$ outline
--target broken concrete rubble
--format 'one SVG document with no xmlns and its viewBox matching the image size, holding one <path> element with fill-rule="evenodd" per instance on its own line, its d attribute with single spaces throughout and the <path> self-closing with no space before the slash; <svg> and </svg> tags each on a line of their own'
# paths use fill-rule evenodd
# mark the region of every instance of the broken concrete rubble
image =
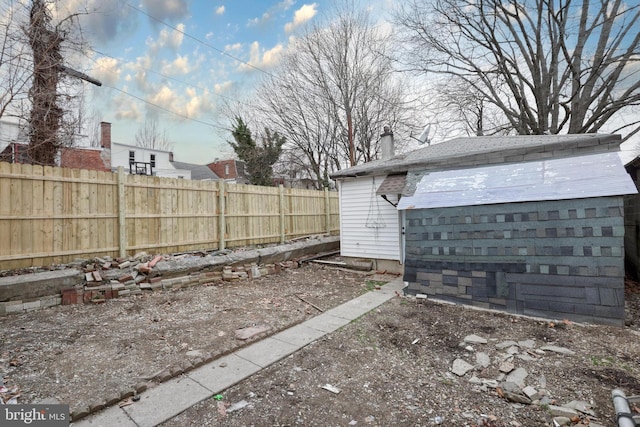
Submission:
<svg viewBox="0 0 640 427">
<path fill-rule="evenodd" d="M 570 426 L 585 425 L 598 425 L 590 403 L 576 400 L 563 404 L 558 404 L 553 400 L 547 387 L 546 378 L 542 374 L 533 384 L 527 370 L 522 367 L 517 367 L 515 362 L 521 355 L 525 355 L 536 348 L 536 341 L 532 339 L 517 341 L 510 340 L 497 343 L 493 347 L 499 353 L 491 355 L 487 352 L 492 346 L 484 347 L 482 352 L 475 353 L 476 367 L 460 358 L 453 360 L 450 371 L 460 377 L 465 377 L 470 373 L 469 383 L 480 388 L 483 392 L 494 392 L 500 397 L 514 404 L 527 405 L 537 405 L 543 407 L 550 412 L 554 420 L 554 425 L 566 425 Z M 552 357 L 575 354 L 573 350 L 551 344 L 547 344 L 537 349 L 541 353 L 541 357 L 547 356 Z M 466 336 L 460 346 L 468 350 L 463 344 L 470 343 L 483 344 L 489 341 L 478 335 L 472 334 Z M 488 372 L 498 372 L 496 378 L 481 378 Z M 495 365 L 491 371 L 492 360 Z"/>
<path fill-rule="evenodd" d="M 307 255 L 333 251 L 339 247 L 339 236 L 314 236 L 307 239 L 283 245 L 251 250 L 227 250 L 210 253 L 201 252 L 189 254 L 165 255 L 151 255 L 141 252 L 123 259 L 113 259 L 107 256 L 84 260 L 78 260 L 58 270 L 5 277 L 0 277 L 0 315 L 23 312 L 63 304 L 100 303 L 113 298 L 140 294 L 144 291 L 160 289 L 176 289 L 219 281 L 231 281 L 275 273 L 287 268 L 298 267 L 298 259 Z"/>
</svg>

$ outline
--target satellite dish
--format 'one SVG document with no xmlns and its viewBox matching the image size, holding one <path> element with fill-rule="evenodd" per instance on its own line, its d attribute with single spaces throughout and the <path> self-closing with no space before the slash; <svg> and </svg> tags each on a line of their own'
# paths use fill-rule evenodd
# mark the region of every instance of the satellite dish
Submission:
<svg viewBox="0 0 640 427">
<path fill-rule="evenodd" d="M 430 131 L 430 125 L 427 125 L 417 139 L 420 145 L 421 144 L 427 143 L 429 146 L 430 142 L 428 139 Z"/>
</svg>

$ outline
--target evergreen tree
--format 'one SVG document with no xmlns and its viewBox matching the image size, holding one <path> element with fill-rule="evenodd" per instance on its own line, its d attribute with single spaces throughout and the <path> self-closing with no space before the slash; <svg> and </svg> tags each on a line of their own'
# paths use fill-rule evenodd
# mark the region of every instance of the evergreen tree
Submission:
<svg viewBox="0 0 640 427">
<path fill-rule="evenodd" d="M 232 133 L 235 142 L 229 142 L 240 160 L 245 161 L 246 169 L 250 183 L 254 185 L 273 186 L 273 178 L 272 180 L 273 167 L 282 152 L 282 146 L 286 142 L 286 138 L 277 132 L 273 132 L 267 128 L 264 129 L 264 134 L 259 145 L 254 139 L 250 130 L 241 117 L 236 117 Z"/>
</svg>

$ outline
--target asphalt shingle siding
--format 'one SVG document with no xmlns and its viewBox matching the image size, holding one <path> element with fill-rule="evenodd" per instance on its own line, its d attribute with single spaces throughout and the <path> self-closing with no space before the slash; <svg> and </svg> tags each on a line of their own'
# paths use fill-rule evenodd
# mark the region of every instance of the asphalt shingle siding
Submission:
<svg viewBox="0 0 640 427">
<path fill-rule="evenodd" d="M 404 281 L 409 281 L 408 294 L 422 293 L 445 300 L 528 315 L 619 325 L 624 325 L 624 222 L 622 197 L 601 197 L 585 199 L 410 210 L 406 210 L 406 252 Z"/>
</svg>

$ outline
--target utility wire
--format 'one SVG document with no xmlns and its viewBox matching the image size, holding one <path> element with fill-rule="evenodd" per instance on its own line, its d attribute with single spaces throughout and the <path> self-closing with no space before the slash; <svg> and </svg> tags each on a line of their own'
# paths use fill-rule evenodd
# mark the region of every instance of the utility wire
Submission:
<svg viewBox="0 0 640 427">
<path fill-rule="evenodd" d="M 166 112 L 183 118 L 195 122 L 216 128 L 222 130 L 231 132 L 232 130 L 228 128 L 211 123 L 196 119 L 188 116 L 168 109 L 145 99 L 136 95 L 130 93 L 126 91 L 110 85 L 104 84 L 104 86 L 136 99 L 154 107 L 155 108 Z"/>
<path fill-rule="evenodd" d="M 207 89 L 184 81 L 161 73 L 155 70 L 148 68 L 142 67 L 138 67 L 143 70 L 160 76 L 169 80 L 171 80 L 189 87 L 203 91 Z M 229 101 L 236 102 L 248 106 L 245 102 L 239 100 L 228 96 L 217 93 L 212 91 L 211 94 Z M 96 50 L 90 47 L 89 50 L 104 57 L 119 60 L 119 59 L 104 53 Z M 95 63 L 95 59 L 92 61 Z"/>
<path fill-rule="evenodd" d="M 199 43 L 224 55 L 246 65 L 255 70 L 263 73 L 272 77 L 277 78 L 276 76 L 263 69 L 243 60 L 236 57 L 223 50 L 218 48 L 187 33 L 167 23 L 160 19 L 153 16 L 139 8 L 134 6 L 127 2 L 124 2 L 127 6 L 136 11 L 161 24 L 166 26 L 183 35 Z"/>
</svg>

